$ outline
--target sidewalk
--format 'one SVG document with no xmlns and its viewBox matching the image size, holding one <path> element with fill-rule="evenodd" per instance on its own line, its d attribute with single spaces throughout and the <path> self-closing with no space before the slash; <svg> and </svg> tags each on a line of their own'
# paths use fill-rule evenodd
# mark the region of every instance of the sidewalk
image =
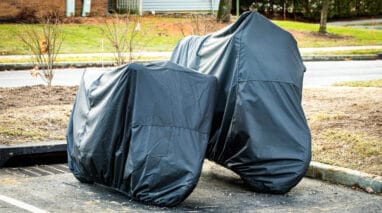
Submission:
<svg viewBox="0 0 382 213">
<path fill-rule="evenodd" d="M 347 21 L 338 21 L 330 22 L 326 23 L 329 25 L 338 26 L 346 26 L 368 24 L 373 24 L 382 23 L 382 18 L 376 18 L 378 19 L 371 18 L 366 19 L 355 20 Z"/>
<path fill-rule="evenodd" d="M 303 54 L 306 53 L 325 52 L 345 51 L 354 50 L 361 50 L 376 49 L 380 49 L 381 53 L 382 51 L 382 45 L 375 45 L 371 46 L 344 46 L 330 47 L 326 47 L 308 48 L 300 48 L 300 52 Z"/>
</svg>

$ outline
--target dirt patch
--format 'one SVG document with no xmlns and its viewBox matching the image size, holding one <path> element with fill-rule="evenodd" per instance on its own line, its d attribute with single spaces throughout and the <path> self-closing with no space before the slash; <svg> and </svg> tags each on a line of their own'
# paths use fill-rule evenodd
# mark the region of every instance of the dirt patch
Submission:
<svg viewBox="0 0 382 213">
<path fill-rule="evenodd" d="M 326 33 L 324 34 L 317 32 L 301 31 L 288 29 L 288 33 L 289 32 L 297 39 L 295 40 L 300 40 L 306 38 L 316 39 L 331 40 L 350 40 L 354 38 L 352 36 L 336 35 L 338 34 Z"/>
<path fill-rule="evenodd" d="M 314 160 L 330 164 L 359 170 L 378 175 L 382 175 L 382 88 L 368 88 L 330 87 L 328 88 L 310 88 L 304 90 L 303 105 L 312 133 L 312 147 Z"/>
<path fill-rule="evenodd" d="M 65 140 L 66 128 L 77 89 L 76 87 L 53 87 L 49 88 L 44 86 L 35 86 L 31 87 L 11 88 L 0 88 L 0 144 L 12 144 L 38 141 Z"/>
<path fill-rule="evenodd" d="M 53 86 L 50 88 L 41 85 L 39 86 L 30 86 L 15 88 L 0 88 L 0 110 L 5 110 L 11 108 L 18 108 L 34 106 L 53 105 L 60 105 L 71 104 L 73 103 L 78 87 L 69 87 Z"/>
<path fill-rule="evenodd" d="M 313 160 L 358 170 L 377 175 L 382 175 L 382 88 L 326 87 L 328 88 L 309 88 L 304 90 L 303 99 L 303 106 L 311 129 L 312 139 Z M 43 86 L 32 86 L 34 87 L 10 88 L 0 88 L 0 144 L 11 144 L 35 141 L 64 140 L 69 117 L 78 87 L 52 87 L 50 90 Z"/>
</svg>

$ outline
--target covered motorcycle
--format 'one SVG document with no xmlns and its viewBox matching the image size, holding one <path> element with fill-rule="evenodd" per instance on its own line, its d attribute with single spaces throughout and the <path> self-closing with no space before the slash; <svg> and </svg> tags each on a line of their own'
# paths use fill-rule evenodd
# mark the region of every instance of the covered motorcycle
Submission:
<svg viewBox="0 0 382 213">
<path fill-rule="evenodd" d="M 70 119 L 68 128 L 67 139 L 68 164 L 75 177 L 81 181 L 89 183 L 95 182 L 115 189 L 138 201 L 163 206 L 173 206 L 184 200 L 192 191 L 198 182 L 206 149 L 212 120 L 216 85 L 216 77 L 201 74 L 187 68 L 168 62 L 161 62 L 144 65 L 132 63 L 111 71 L 106 71 L 97 75 L 90 72 L 84 74 L 79 89 Z"/>
<path fill-rule="evenodd" d="M 256 12 L 246 12 L 235 23 L 217 32 L 204 36 L 193 36 L 187 37 L 180 41 L 172 54 L 171 61 L 209 75 L 214 76 L 218 79 L 217 92 L 217 104 L 214 110 L 214 117 L 206 157 L 234 171 L 256 191 L 274 193 L 285 193 L 295 186 L 304 175 L 308 167 L 311 157 L 311 136 L 301 104 L 303 80 L 305 69 L 295 40 L 290 33 L 283 30 Z"/>
</svg>

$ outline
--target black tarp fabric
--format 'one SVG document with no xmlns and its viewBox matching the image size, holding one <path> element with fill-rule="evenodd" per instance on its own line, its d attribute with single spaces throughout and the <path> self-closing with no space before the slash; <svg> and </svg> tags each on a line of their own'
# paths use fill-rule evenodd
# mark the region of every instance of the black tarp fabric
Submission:
<svg viewBox="0 0 382 213">
<path fill-rule="evenodd" d="M 305 69 L 295 40 L 290 33 L 283 30 L 256 12 L 246 12 L 235 23 L 215 33 L 205 36 L 192 36 L 182 39 L 172 53 L 171 61 L 198 71 L 198 72 L 214 76 L 218 79 L 216 104 L 210 138 L 207 150 L 206 157 L 236 172 L 254 191 L 273 193 L 286 193 L 301 180 L 307 170 L 311 157 L 311 136 L 301 104 L 303 79 Z"/>
<path fill-rule="evenodd" d="M 161 62 L 144 65 L 132 63 L 121 67 L 115 70 L 102 73 L 98 75 L 85 74 L 82 79 L 70 119 L 67 133 L 68 153 L 68 164 L 75 177 L 83 182 L 94 182 L 108 186 L 119 191 L 136 200 L 146 203 L 163 206 L 173 206 L 184 200 L 192 191 L 196 185 L 200 175 L 208 141 L 213 112 L 217 79 L 215 77 L 198 73 L 190 69 L 168 62 Z"/>
</svg>

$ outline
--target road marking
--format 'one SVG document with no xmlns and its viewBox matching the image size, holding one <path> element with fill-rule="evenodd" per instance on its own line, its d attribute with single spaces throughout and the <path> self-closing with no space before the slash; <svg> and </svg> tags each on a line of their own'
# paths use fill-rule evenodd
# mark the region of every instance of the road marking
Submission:
<svg viewBox="0 0 382 213">
<path fill-rule="evenodd" d="M 4 201 L 5 202 L 18 207 L 26 210 L 33 213 L 46 213 L 47 211 L 40 209 L 34 206 L 18 200 L 2 195 L 0 195 L 0 200 Z"/>
</svg>

